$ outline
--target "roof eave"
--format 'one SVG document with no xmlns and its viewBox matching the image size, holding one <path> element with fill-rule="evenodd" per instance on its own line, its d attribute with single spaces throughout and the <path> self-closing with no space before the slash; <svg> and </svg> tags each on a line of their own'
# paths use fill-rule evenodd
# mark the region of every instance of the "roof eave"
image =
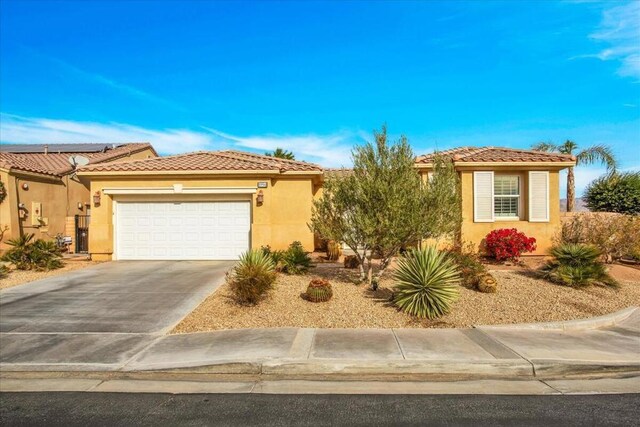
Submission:
<svg viewBox="0 0 640 427">
<path fill-rule="evenodd" d="M 8 168 L 0 168 L 0 170 L 14 176 L 26 176 L 41 179 L 46 179 L 54 181 L 57 181 L 61 179 L 61 175 L 52 173 L 46 173 L 30 171 L 14 167 Z"/>
<path fill-rule="evenodd" d="M 567 161 L 511 161 L 489 162 L 481 162 L 459 161 L 454 162 L 455 167 L 459 168 L 476 167 L 544 167 L 563 168 L 575 166 L 576 162 L 572 159 Z"/>
<path fill-rule="evenodd" d="M 187 175 L 198 176 L 210 176 L 233 175 L 278 175 L 282 173 L 279 170 L 276 169 L 272 170 L 185 170 L 173 171 L 169 170 L 149 171 L 104 171 L 78 170 L 78 175 L 81 176 L 157 176 L 164 176 L 168 175 L 175 176 L 183 176 Z"/>
</svg>

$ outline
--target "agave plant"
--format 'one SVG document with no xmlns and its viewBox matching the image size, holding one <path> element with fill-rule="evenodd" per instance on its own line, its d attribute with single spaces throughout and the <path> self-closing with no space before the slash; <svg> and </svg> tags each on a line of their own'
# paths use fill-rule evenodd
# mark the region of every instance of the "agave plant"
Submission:
<svg viewBox="0 0 640 427">
<path fill-rule="evenodd" d="M 459 294 L 458 286 L 460 282 L 458 269 L 454 261 L 444 252 L 440 252 L 433 245 L 425 248 L 409 251 L 404 257 L 399 259 L 398 264 L 393 276 L 397 283 L 394 289 L 393 303 L 403 311 L 413 316 L 424 317 L 431 319 L 439 317 L 447 313 L 450 309 L 451 304 L 458 298 Z"/>
<path fill-rule="evenodd" d="M 553 258 L 542 269 L 547 279 L 566 285 L 574 287 L 585 286 L 592 284 L 601 284 L 613 286 L 618 284 L 607 272 L 602 262 L 599 261 L 601 253 L 596 247 L 590 245 L 584 244 L 565 243 L 554 247 L 550 250 L 550 254 Z"/>
<path fill-rule="evenodd" d="M 238 263 L 234 268 L 229 278 L 229 282 L 230 288 L 238 302 L 242 304 L 253 305 L 260 301 L 260 300 L 272 286 L 276 276 L 274 263 L 271 257 L 262 250 L 249 250 L 241 255 Z"/>
</svg>

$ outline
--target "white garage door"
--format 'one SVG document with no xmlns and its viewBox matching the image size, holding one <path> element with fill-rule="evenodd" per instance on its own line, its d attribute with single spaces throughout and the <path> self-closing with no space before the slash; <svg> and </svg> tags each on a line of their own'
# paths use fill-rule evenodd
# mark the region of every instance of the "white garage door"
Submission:
<svg viewBox="0 0 640 427">
<path fill-rule="evenodd" d="M 250 224 L 250 202 L 118 202 L 116 209 L 116 258 L 122 260 L 233 260 L 249 248 Z"/>
</svg>

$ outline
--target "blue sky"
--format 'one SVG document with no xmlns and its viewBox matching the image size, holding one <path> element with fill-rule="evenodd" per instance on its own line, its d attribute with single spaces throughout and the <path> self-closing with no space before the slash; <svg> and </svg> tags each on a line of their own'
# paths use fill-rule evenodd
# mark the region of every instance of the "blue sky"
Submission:
<svg viewBox="0 0 640 427">
<path fill-rule="evenodd" d="M 386 122 L 392 135 L 406 134 L 417 153 L 463 145 L 487 145 L 526 147 L 540 141 L 561 142 L 569 138 L 584 147 L 601 142 L 613 146 L 625 169 L 640 169 L 640 2 L 368 2 L 362 1 L 340 2 L 147 2 L 36 2 L 3 0 L 0 7 L 0 142 L 25 143 L 149 140 L 164 154 L 204 149 L 235 148 L 261 152 L 279 146 L 292 150 L 299 158 L 330 166 L 348 165 L 351 146 L 370 139 L 371 131 Z M 596 167 L 577 170 L 578 192 L 603 169 Z"/>
</svg>

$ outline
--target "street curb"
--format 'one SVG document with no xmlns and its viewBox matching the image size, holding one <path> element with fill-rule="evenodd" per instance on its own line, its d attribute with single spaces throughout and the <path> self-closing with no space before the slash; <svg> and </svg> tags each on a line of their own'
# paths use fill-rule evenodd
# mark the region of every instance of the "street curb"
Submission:
<svg viewBox="0 0 640 427">
<path fill-rule="evenodd" d="M 485 330 L 525 329 L 530 330 L 549 330 L 568 331 L 587 330 L 600 328 L 618 325 L 622 322 L 636 313 L 640 313 L 640 307 L 633 306 L 610 314 L 586 319 L 581 319 L 558 322 L 530 323 L 503 325 L 479 325 L 474 327 L 478 329 Z"/>
<path fill-rule="evenodd" d="M 405 360 L 376 362 L 352 360 L 327 360 L 281 361 L 267 361 L 262 364 L 262 374 L 267 375 L 308 376 L 359 375 L 390 376 L 408 376 L 417 375 L 427 377 L 431 376 L 440 377 L 444 376 L 472 378 L 532 378 L 534 374 L 531 364 L 525 360 L 476 360 L 472 361 L 464 360 Z"/>
<path fill-rule="evenodd" d="M 390 362 L 366 362 L 354 360 L 330 360 L 268 360 L 262 361 L 207 364 L 188 366 L 155 366 L 139 367 L 135 369 L 102 370 L 97 367 L 88 367 L 56 365 L 0 365 L 0 378 L 13 377 L 35 377 L 55 375 L 57 377 L 96 377 L 107 376 L 111 378 L 128 378 L 132 376 L 156 376 L 169 375 L 173 377 L 193 379 L 194 375 L 237 377 L 255 377 L 295 379 L 300 378 L 360 378 L 393 379 L 402 381 L 438 379 L 544 379 L 586 377 L 606 377 L 624 375 L 640 375 L 640 362 L 616 361 L 555 360 L 551 359 L 485 360 L 466 361 L 458 360 L 402 360 Z"/>
<path fill-rule="evenodd" d="M 599 361 L 572 361 L 548 359 L 530 359 L 535 369 L 535 377 L 540 379 L 551 378 L 567 378 L 585 376 L 596 374 L 604 376 L 625 374 L 623 375 L 640 375 L 640 361 L 636 362 L 622 361 L 609 361 L 605 362 Z"/>
</svg>

